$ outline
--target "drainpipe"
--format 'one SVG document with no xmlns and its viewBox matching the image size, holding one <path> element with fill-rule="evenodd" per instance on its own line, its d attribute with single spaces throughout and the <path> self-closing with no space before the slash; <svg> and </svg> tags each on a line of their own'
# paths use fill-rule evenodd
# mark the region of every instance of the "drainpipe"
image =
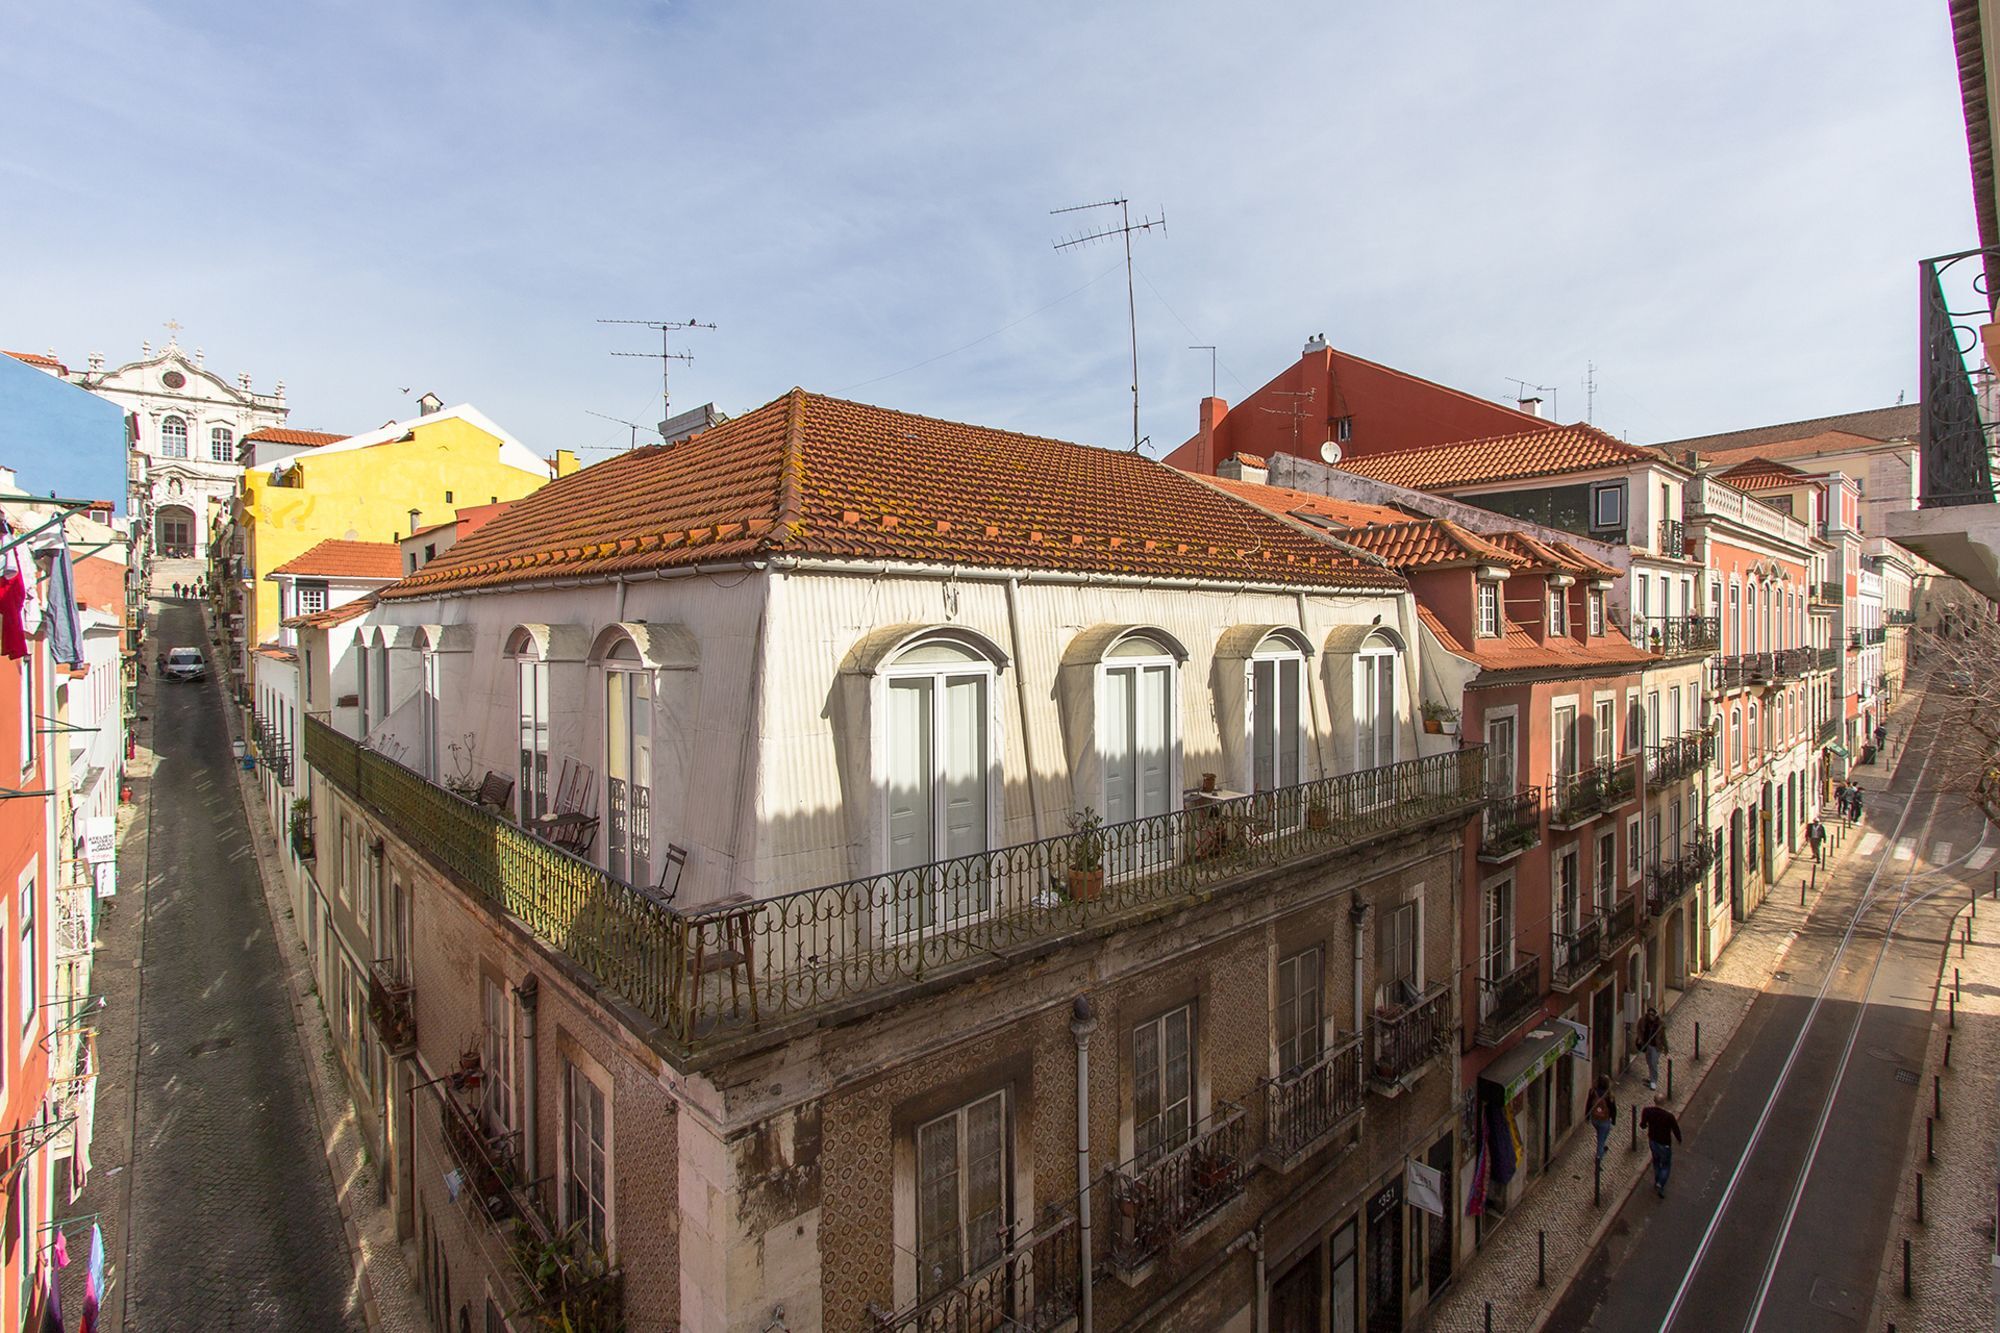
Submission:
<svg viewBox="0 0 2000 1333">
<path fill-rule="evenodd" d="M 1349 907 L 1350 919 L 1353 929 L 1353 1014 L 1357 1033 L 1362 1032 L 1364 1004 L 1365 925 L 1369 909 L 1368 904 L 1356 897 Z"/>
<path fill-rule="evenodd" d="M 1249 1244 L 1254 1260 L 1254 1333 L 1269 1333 L 1269 1305 L 1266 1278 L 1266 1248 L 1264 1242 L 1262 1223 L 1253 1232 Z"/>
<path fill-rule="evenodd" d="M 538 978 L 530 974 L 514 990 L 521 1010 L 523 1022 L 521 1039 L 522 1067 L 520 1078 L 522 1093 L 522 1165 L 525 1179 L 531 1182 L 539 1179 L 537 1159 L 537 1093 L 538 1071 L 536 1032 L 536 1019 L 538 1004 Z"/>
<path fill-rule="evenodd" d="M 1078 1333 L 1093 1333 L 1092 1297 L 1092 1213 L 1088 1102 L 1089 1084 L 1088 1041 L 1098 1024 L 1089 995 L 1079 995 L 1074 1002 L 1070 1027 L 1076 1041 L 1076 1081 L 1078 1228 L 1080 1295 Z"/>
<path fill-rule="evenodd" d="M 1010 649 L 1013 656 L 1017 697 L 1022 719 L 1021 733 L 1024 759 L 1028 772 L 1028 789 L 1033 836 L 1039 843 L 1045 836 L 1042 802 L 1036 792 L 1037 769 L 1035 759 L 1033 713 L 1030 707 L 1018 607 L 1019 577 L 1009 576 L 1005 583 L 1010 636 Z"/>
<path fill-rule="evenodd" d="M 1318 692 L 1309 688 L 1304 691 L 1307 697 L 1313 732 L 1314 755 L 1320 778 L 1329 776 L 1324 749 L 1326 737 L 1322 729 L 1318 706 Z M 1306 603 L 1303 591 L 1295 593 L 1296 615 L 1300 635 L 1310 643 L 1311 637 L 1306 625 Z"/>
</svg>

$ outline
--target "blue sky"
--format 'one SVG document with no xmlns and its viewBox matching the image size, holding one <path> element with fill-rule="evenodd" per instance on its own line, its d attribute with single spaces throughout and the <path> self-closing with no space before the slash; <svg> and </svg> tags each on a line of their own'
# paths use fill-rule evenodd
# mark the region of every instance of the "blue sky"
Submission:
<svg viewBox="0 0 2000 1333">
<path fill-rule="evenodd" d="M 360 431 L 403 413 L 424 389 L 477 404 L 537 449 L 622 444 L 629 432 L 585 413 L 656 420 L 658 364 L 609 355 L 652 345 L 645 331 L 599 326 L 603 316 L 713 320 L 675 370 L 675 406 L 753 407 L 794 385 L 986 424 L 1117 445 L 1130 434 L 1123 270 L 1111 245 L 1055 254 L 1052 208 L 1124 193 L 1170 225 L 1136 243 L 1144 429 L 1161 449 L 1191 434 L 1210 366 L 1189 344 L 1220 344 L 1220 393 L 1234 401 L 1295 358 L 1306 335 L 1482 394 L 1509 397 L 1511 376 L 1555 387 L 1562 417 L 1581 418 L 1585 362 L 1597 362 L 1596 422 L 1640 442 L 1888 403 L 1914 388 L 1914 260 L 1974 244 L 1965 143 L 1943 4 L 1756 4 L 1101 5 L 488 3 L 144 5 L 85 1 L 0 14 L 1 346 L 126 360 L 173 317 L 221 374 L 286 380 L 296 426 Z"/>
</svg>

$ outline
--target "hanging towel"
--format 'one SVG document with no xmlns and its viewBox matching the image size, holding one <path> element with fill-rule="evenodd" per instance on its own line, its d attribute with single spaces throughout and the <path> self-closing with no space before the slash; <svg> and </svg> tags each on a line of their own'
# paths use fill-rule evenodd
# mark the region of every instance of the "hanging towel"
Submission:
<svg viewBox="0 0 2000 1333">
<path fill-rule="evenodd" d="M 47 620 L 51 656 L 57 664 L 74 668 L 84 666 L 79 615 L 76 601 L 74 570 L 64 527 L 59 526 L 50 564 L 46 588 Z"/>
<path fill-rule="evenodd" d="M 41 1320 L 39 1326 L 41 1333 L 64 1333 L 64 1324 L 61 1306 L 59 1277 L 52 1271 L 46 1276 Z"/>
<path fill-rule="evenodd" d="M 20 660 L 28 656 L 28 636 L 24 623 L 23 612 L 27 589 L 24 579 L 0 562 L 0 593 L 0 653 L 11 659 Z"/>
<path fill-rule="evenodd" d="M 104 1275 L 105 1257 L 100 1225 L 93 1223 L 88 1265 L 85 1280 L 85 1289 L 79 1327 L 81 1333 L 97 1333 L 98 1315 L 104 1293 Z"/>
</svg>

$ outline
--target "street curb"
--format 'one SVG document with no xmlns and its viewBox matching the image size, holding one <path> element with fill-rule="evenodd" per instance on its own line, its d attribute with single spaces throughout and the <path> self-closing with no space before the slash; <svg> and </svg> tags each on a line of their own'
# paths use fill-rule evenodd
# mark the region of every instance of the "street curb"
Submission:
<svg viewBox="0 0 2000 1333">
<path fill-rule="evenodd" d="M 258 870 L 259 883 L 292 1010 L 293 1025 L 312 1096 L 316 1128 L 359 1293 L 362 1310 L 369 1333 L 381 1333 L 384 1324 L 361 1241 L 360 1230 L 340 1181 L 340 1165 L 335 1154 L 339 1113 L 348 1100 L 344 1095 L 330 1110 L 330 1093 L 324 1085 L 320 1056 L 310 1026 L 315 1011 L 308 992 L 301 987 L 299 961 L 292 949 L 278 907 L 283 901 L 283 891 L 274 872 L 271 835 L 267 832 L 254 773 L 247 777 L 239 766 L 233 772 Z M 219 695 L 230 741 L 241 740 L 236 703 L 222 690 L 218 678 L 209 676 L 208 686 Z M 205 628 L 207 608 L 202 608 Z"/>
</svg>

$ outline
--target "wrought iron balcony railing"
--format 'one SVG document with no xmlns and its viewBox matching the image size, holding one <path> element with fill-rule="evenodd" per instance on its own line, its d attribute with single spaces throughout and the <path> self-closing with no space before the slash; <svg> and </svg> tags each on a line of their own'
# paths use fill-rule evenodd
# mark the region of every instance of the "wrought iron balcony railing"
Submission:
<svg viewBox="0 0 2000 1333">
<path fill-rule="evenodd" d="M 1306 1066 L 1266 1082 L 1264 1162 L 1280 1171 L 1291 1170 L 1363 1110 L 1367 1077 L 1361 1033 L 1350 1034 Z"/>
<path fill-rule="evenodd" d="M 1187 899 L 1293 863 L 1434 825 L 1468 820 L 1487 802 L 1482 745 L 1106 827 L 766 898 L 678 909 L 650 886 L 631 886 L 309 717 L 304 731 L 308 763 L 474 894 L 502 908 L 661 1026 L 662 1038 L 688 1048 L 722 1035 L 933 981 L 956 968 L 972 970 L 1172 901 Z"/>
<path fill-rule="evenodd" d="M 1552 956 L 1552 988 L 1566 992 L 1581 984 L 1596 968 L 1603 955 L 1603 919 L 1594 916 L 1584 920 L 1572 932 L 1555 934 Z"/>
<path fill-rule="evenodd" d="M 1481 1019 L 1476 1036 L 1481 1044 L 1496 1044 L 1542 1008 L 1542 992 L 1539 955 L 1521 955 L 1506 973 L 1493 978 L 1479 977 Z"/>
<path fill-rule="evenodd" d="M 1130 1274 L 1144 1268 L 1171 1242 L 1196 1228 L 1241 1194 L 1248 1174 L 1248 1122 L 1243 1108 L 1224 1101 L 1180 1146 L 1148 1160 L 1134 1159 L 1113 1169 L 1110 1180 L 1114 1219 L 1111 1252 L 1112 1264 Z"/>
<path fill-rule="evenodd" d="M 1827 745 L 1838 739 L 1841 729 L 1840 719 L 1827 719 L 1819 725 L 1817 733 L 1817 745 Z"/>
<path fill-rule="evenodd" d="M 1821 581 L 1811 586 L 1811 601 L 1823 605 L 1839 606 L 1843 601 L 1843 585 L 1836 581 Z"/>
<path fill-rule="evenodd" d="M 1863 634 L 1861 630 L 1857 629 L 1850 632 L 1847 645 L 1849 651 L 1859 651 L 1863 645 Z"/>
<path fill-rule="evenodd" d="M 291 748 L 284 744 L 276 727 L 264 715 L 252 710 L 252 725 L 257 751 L 257 761 L 271 771 L 281 786 L 291 787 Z"/>
<path fill-rule="evenodd" d="M 1916 612 L 1910 609 L 1892 609 L 1884 611 L 1884 621 L 1887 626 L 1907 626 L 1914 625 L 1917 619 Z"/>
<path fill-rule="evenodd" d="M 1370 1020 L 1369 1067 L 1371 1078 L 1384 1087 L 1397 1087 L 1449 1048 L 1457 1028 L 1457 1004 L 1455 987 L 1441 981 L 1428 988 L 1412 1002 L 1399 1008 L 1378 1008 Z"/>
<path fill-rule="evenodd" d="M 1478 855 L 1481 860 L 1496 862 L 1506 860 L 1537 844 L 1540 840 L 1542 788 L 1530 787 L 1511 794 L 1495 793 L 1483 817 Z"/>
<path fill-rule="evenodd" d="M 1637 790 L 1637 757 L 1629 756 L 1624 759 L 1568 775 L 1559 775 L 1553 784 L 1554 802 L 1550 817 L 1551 824 L 1564 828 L 1574 827 L 1621 805 L 1633 798 Z"/>
<path fill-rule="evenodd" d="M 1691 888 L 1700 883 L 1709 866 L 1711 854 L 1706 834 L 1698 830 L 1687 844 L 1680 858 L 1654 866 L 1648 873 L 1648 912 L 1656 916 L 1667 910 Z"/>
<path fill-rule="evenodd" d="M 1774 679 L 1789 680 L 1802 678 L 1807 672 L 1813 669 L 1817 654 L 1813 647 L 1794 647 L 1780 650 L 1772 654 Z"/>
<path fill-rule="evenodd" d="M 1881 626 L 1867 627 L 1861 631 L 1862 643 L 1866 646 L 1880 645 L 1886 642 L 1886 628 Z"/>
<path fill-rule="evenodd" d="M 1995 503 L 1991 445 L 1967 363 L 1984 344 L 1982 329 L 1993 321 L 1991 280 L 2000 273 L 2000 252 L 1972 250 L 1920 261 L 1920 506 L 1924 508 Z"/>
<path fill-rule="evenodd" d="M 391 1054 L 400 1054 L 414 1047 L 416 1038 L 413 986 L 406 973 L 393 959 L 379 959 L 371 964 L 369 982 L 369 1005 L 371 1020 L 378 1038 Z"/>
<path fill-rule="evenodd" d="M 1602 918 L 1605 923 L 1603 949 L 1607 952 L 1628 940 L 1636 934 L 1639 917 L 1639 900 L 1635 894 L 1629 893 L 1620 898 L 1615 898 Z"/>
<path fill-rule="evenodd" d="M 1715 732 L 1705 729 L 1668 740 L 1647 749 L 1647 781 L 1650 788 L 1679 781 L 1707 767 L 1714 757 Z"/>
<path fill-rule="evenodd" d="M 1840 665 L 1842 654 L 1841 650 L 1836 646 L 1830 646 L 1817 649 L 1816 670 L 1827 671 L 1835 669 Z"/>
<path fill-rule="evenodd" d="M 1685 527 L 1681 520 L 1663 519 L 1658 522 L 1658 553 L 1671 558 L 1681 558 L 1685 551 Z"/>
<path fill-rule="evenodd" d="M 976 1265 L 960 1280 L 903 1310 L 892 1313 L 870 1304 L 871 1333 L 974 1333 L 985 1330 L 1020 1330 L 1024 1333 L 1043 1333 L 1071 1326 L 1078 1312 L 1080 1289 L 1075 1213 L 1065 1209 L 1022 1240 L 1002 1232 L 996 1257 Z"/>
<path fill-rule="evenodd" d="M 1711 616 L 1658 616 L 1645 618 L 1640 622 L 1644 628 L 1644 646 L 1667 656 L 1678 656 L 1713 652 L 1719 645 L 1719 619 Z"/>
</svg>

